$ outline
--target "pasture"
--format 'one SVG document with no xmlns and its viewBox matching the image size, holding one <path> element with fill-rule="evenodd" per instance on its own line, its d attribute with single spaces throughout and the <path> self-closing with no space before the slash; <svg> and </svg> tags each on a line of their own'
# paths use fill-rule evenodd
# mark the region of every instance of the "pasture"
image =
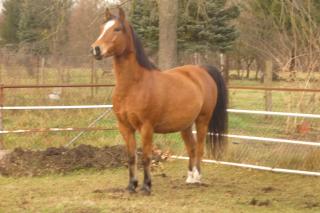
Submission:
<svg viewBox="0 0 320 213">
<path fill-rule="evenodd" d="M 0 177 L 0 212 L 67 212 L 81 213 L 120 212 L 195 212 L 320 212 L 319 178 L 263 172 L 206 164 L 204 168 L 204 186 L 189 186 L 184 183 L 186 174 L 186 162 L 172 161 L 164 164 L 163 175 L 153 175 L 154 183 L 153 195 L 147 197 L 140 194 L 131 195 L 124 191 L 123 186 L 127 185 L 127 169 L 123 168 L 100 171 L 91 170 L 79 171 L 64 175 L 53 175 L 41 177 L 8 178 Z M 142 171 L 139 171 L 139 178 L 142 179 Z"/>
<path fill-rule="evenodd" d="M 0 177 L 0 212 L 50 212 L 150 212 L 150 208 L 155 212 L 270 212 L 316 212 L 320 211 L 318 178 L 279 174 L 205 164 L 204 169 L 204 179 L 205 185 L 197 187 L 184 185 L 188 162 L 170 161 L 163 164 L 163 171 L 153 174 L 154 188 L 152 197 L 145 197 L 139 194 L 131 196 L 122 190 L 127 183 L 127 169 L 123 167 L 103 170 L 90 169 L 75 171 L 63 175 L 57 174 L 35 177 Z M 320 149 L 312 147 L 257 143 L 232 139 L 225 160 L 271 166 L 316 171 L 320 171 Z M 230 114 L 229 126 L 231 134 L 237 134 L 316 141 L 320 140 L 319 136 L 320 122 L 315 119 L 307 119 L 313 126 L 306 134 L 297 133 L 297 126 L 305 120 L 299 119 L 289 121 L 286 117 L 267 119 L 263 116 Z M 106 110 L 100 109 L 93 110 L 60 110 L 38 111 L 4 111 L 4 128 L 9 130 L 48 127 L 86 127 Z M 111 88 L 100 88 L 93 91 L 93 97 L 90 88 L 81 89 L 63 89 L 60 101 L 52 101 L 47 98 L 53 89 L 21 89 L 5 91 L 5 106 L 78 105 L 110 104 Z M 26 149 L 38 150 L 65 145 L 78 134 L 76 131 L 55 133 L 11 134 L 4 135 L 5 147 L 10 150 L 19 147 Z M 319 114 L 319 94 L 310 94 L 279 92 L 273 92 L 273 111 L 287 111 Z M 264 91 L 230 90 L 230 108 L 241 109 L 264 110 Z M 74 145 L 87 144 L 99 147 L 123 144 L 122 139 L 117 131 L 86 132 Z M 186 155 L 185 150 L 179 134 L 155 135 L 155 144 L 160 148 L 179 155 Z M 90 83 L 90 69 L 72 69 L 69 83 Z M 2 84 L 32 84 L 36 81 L 21 72 L 18 79 L 2 73 Z M 116 126 L 114 117 L 112 114 L 97 122 L 95 127 L 112 128 Z M 57 83 L 56 70 L 47 68 L 44 83 Z M 304 83 L 299 82 L 275 82 L 274 86 L 300 87 Z M 231 85 L 247 85 L 260 86 L 259 82 L 231 80 Z M 101 77 L 102 71 L 98 69 L 99 83 L 113 83 L 112 75 Z M 314 100 L 314 105 L 310 104 L 310 100 Z M 142 177 L 139 171 L 140 183 Z"/>
</svg>

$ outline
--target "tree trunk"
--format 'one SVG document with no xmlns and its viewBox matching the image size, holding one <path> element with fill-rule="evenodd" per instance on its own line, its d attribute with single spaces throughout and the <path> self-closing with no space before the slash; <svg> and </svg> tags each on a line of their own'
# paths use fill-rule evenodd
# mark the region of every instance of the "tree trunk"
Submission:
<svg viewBox="0 0 320 213">
<path fill-rule="evenodd" d="M 296 69 L 295 71 L 296 63 L 296 50 L 295 50 L 296 48 L 294 47 L 291 52 L 291 57 L 289 69 L 290 74 L 289 77 L 291 81 L 295 81 L 296 79 Z"/>
<path fill-rule="evenodd" d="M 247 65 L 247 71 L 246 69 L 247 74 L 246 72 L 246 77 L 249 81 L 250 77 L 250 69 Z"/>
<path fill-rule="evenodd" d="M 240 54 L 238 54 L 237 57 L 237 77 L 239 80 L 242 79 L 241 76 L 241 61 Z"/>
<path fill-rule="evenodd" d="M 163 0 L 159 1 L 158 0 L 159 8 L 159 64 L 160 69 L 168 69 L 173 67 L 177 65 L 177 28 L 178 6 L 178 0 Z"/>
</svg>

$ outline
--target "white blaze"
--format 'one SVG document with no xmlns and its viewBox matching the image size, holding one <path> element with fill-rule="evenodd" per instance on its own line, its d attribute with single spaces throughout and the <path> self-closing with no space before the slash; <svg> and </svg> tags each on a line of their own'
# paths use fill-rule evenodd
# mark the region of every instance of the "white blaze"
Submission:
<svg viewBox="0 0 320 213">
<path fill-rule="evenodd" d="M 106 23 L 105 24 L 103 30 L 103 31 L 99 37 L 98 40 L 102 39 L 102 38 L 109 29 L 115 24 L 115 20 L 111 20 Z"/>
</svg>

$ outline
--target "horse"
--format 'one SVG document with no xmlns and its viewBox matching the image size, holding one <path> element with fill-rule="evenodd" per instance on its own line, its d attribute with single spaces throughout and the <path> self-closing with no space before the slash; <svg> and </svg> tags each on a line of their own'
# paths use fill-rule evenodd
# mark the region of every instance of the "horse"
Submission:
<svg viewBox="0 0 320 213">
<path fill-rule="evenodd" d="M 221 153 L 227 143 L 223 136 L 227 129 L 227 89 L 223 77 L 218 69 L 212 66 L 188 65 L 178 67 L 165 71 L 161 71 L 147 58 L 141 43 L 125 15 L 123 9 L 119 8 L 118 15 L 113 15 L 108 8 L 105 13 L 105 21 L 101 27 L 101 33 L 97 39 L 91 46 L 91 52 L 94 58 L 98 60 L 109 57 L 113 57 L 113 66 L 116 82 L 112 97 L 113 109 L 116 116 L 119 130 L 126 144 L 128 156 L 129 180 L 127 190 L 133 194 L 138 186 L 137 173 L 137 161 L 135 132 L 140 132 L 142 144 L 142 162 L 144 175 L 141 191 L 150 195 L 152 186 L 150 168 L 152 153 L 152 142 L 154 133 L 166 134 L 180 131 L 189 157 L 189 162 L 186 182 L 190 184 L 201 183 L 202 175 L 200 165 L 204 152 L 205 140 L 209 146 L 212 153 Z M 197 131 L 195 138 L 193 134 L 193 123 Z"/>
</svg>

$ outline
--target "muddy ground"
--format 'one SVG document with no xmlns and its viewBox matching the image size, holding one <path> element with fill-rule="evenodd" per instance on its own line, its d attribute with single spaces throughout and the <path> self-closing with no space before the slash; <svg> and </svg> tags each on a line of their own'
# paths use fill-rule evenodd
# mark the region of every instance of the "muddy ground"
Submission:
<svg viewBox="0 0 320 213">
<path fill-rule="evenodd" d="M 43 151 L 37 151 L 25 150 L 18 148 L 9 153 L 6 154 L 0 158 L 0 175 L 17 177 L 28 176 L 41 176 L 51 174 L 64 174 L 78 170 L 91 168 L 93 169 L 102 170 L 108 168 L 115 168 L 123 166 L 126 166 L 127 156 L 124 146 L 116 146 L 99 148 L 88 145 L 80 145 L 77 147 L 70 149 L 64 147 L 54 148 L 49 148 Z M 153 154 L 153 164 L 158 164 L 161 160 L 161 152 L 158 151 Z M 140 157 L 140 153 L 138 150 L 138 156 Z"/>
</svg>

